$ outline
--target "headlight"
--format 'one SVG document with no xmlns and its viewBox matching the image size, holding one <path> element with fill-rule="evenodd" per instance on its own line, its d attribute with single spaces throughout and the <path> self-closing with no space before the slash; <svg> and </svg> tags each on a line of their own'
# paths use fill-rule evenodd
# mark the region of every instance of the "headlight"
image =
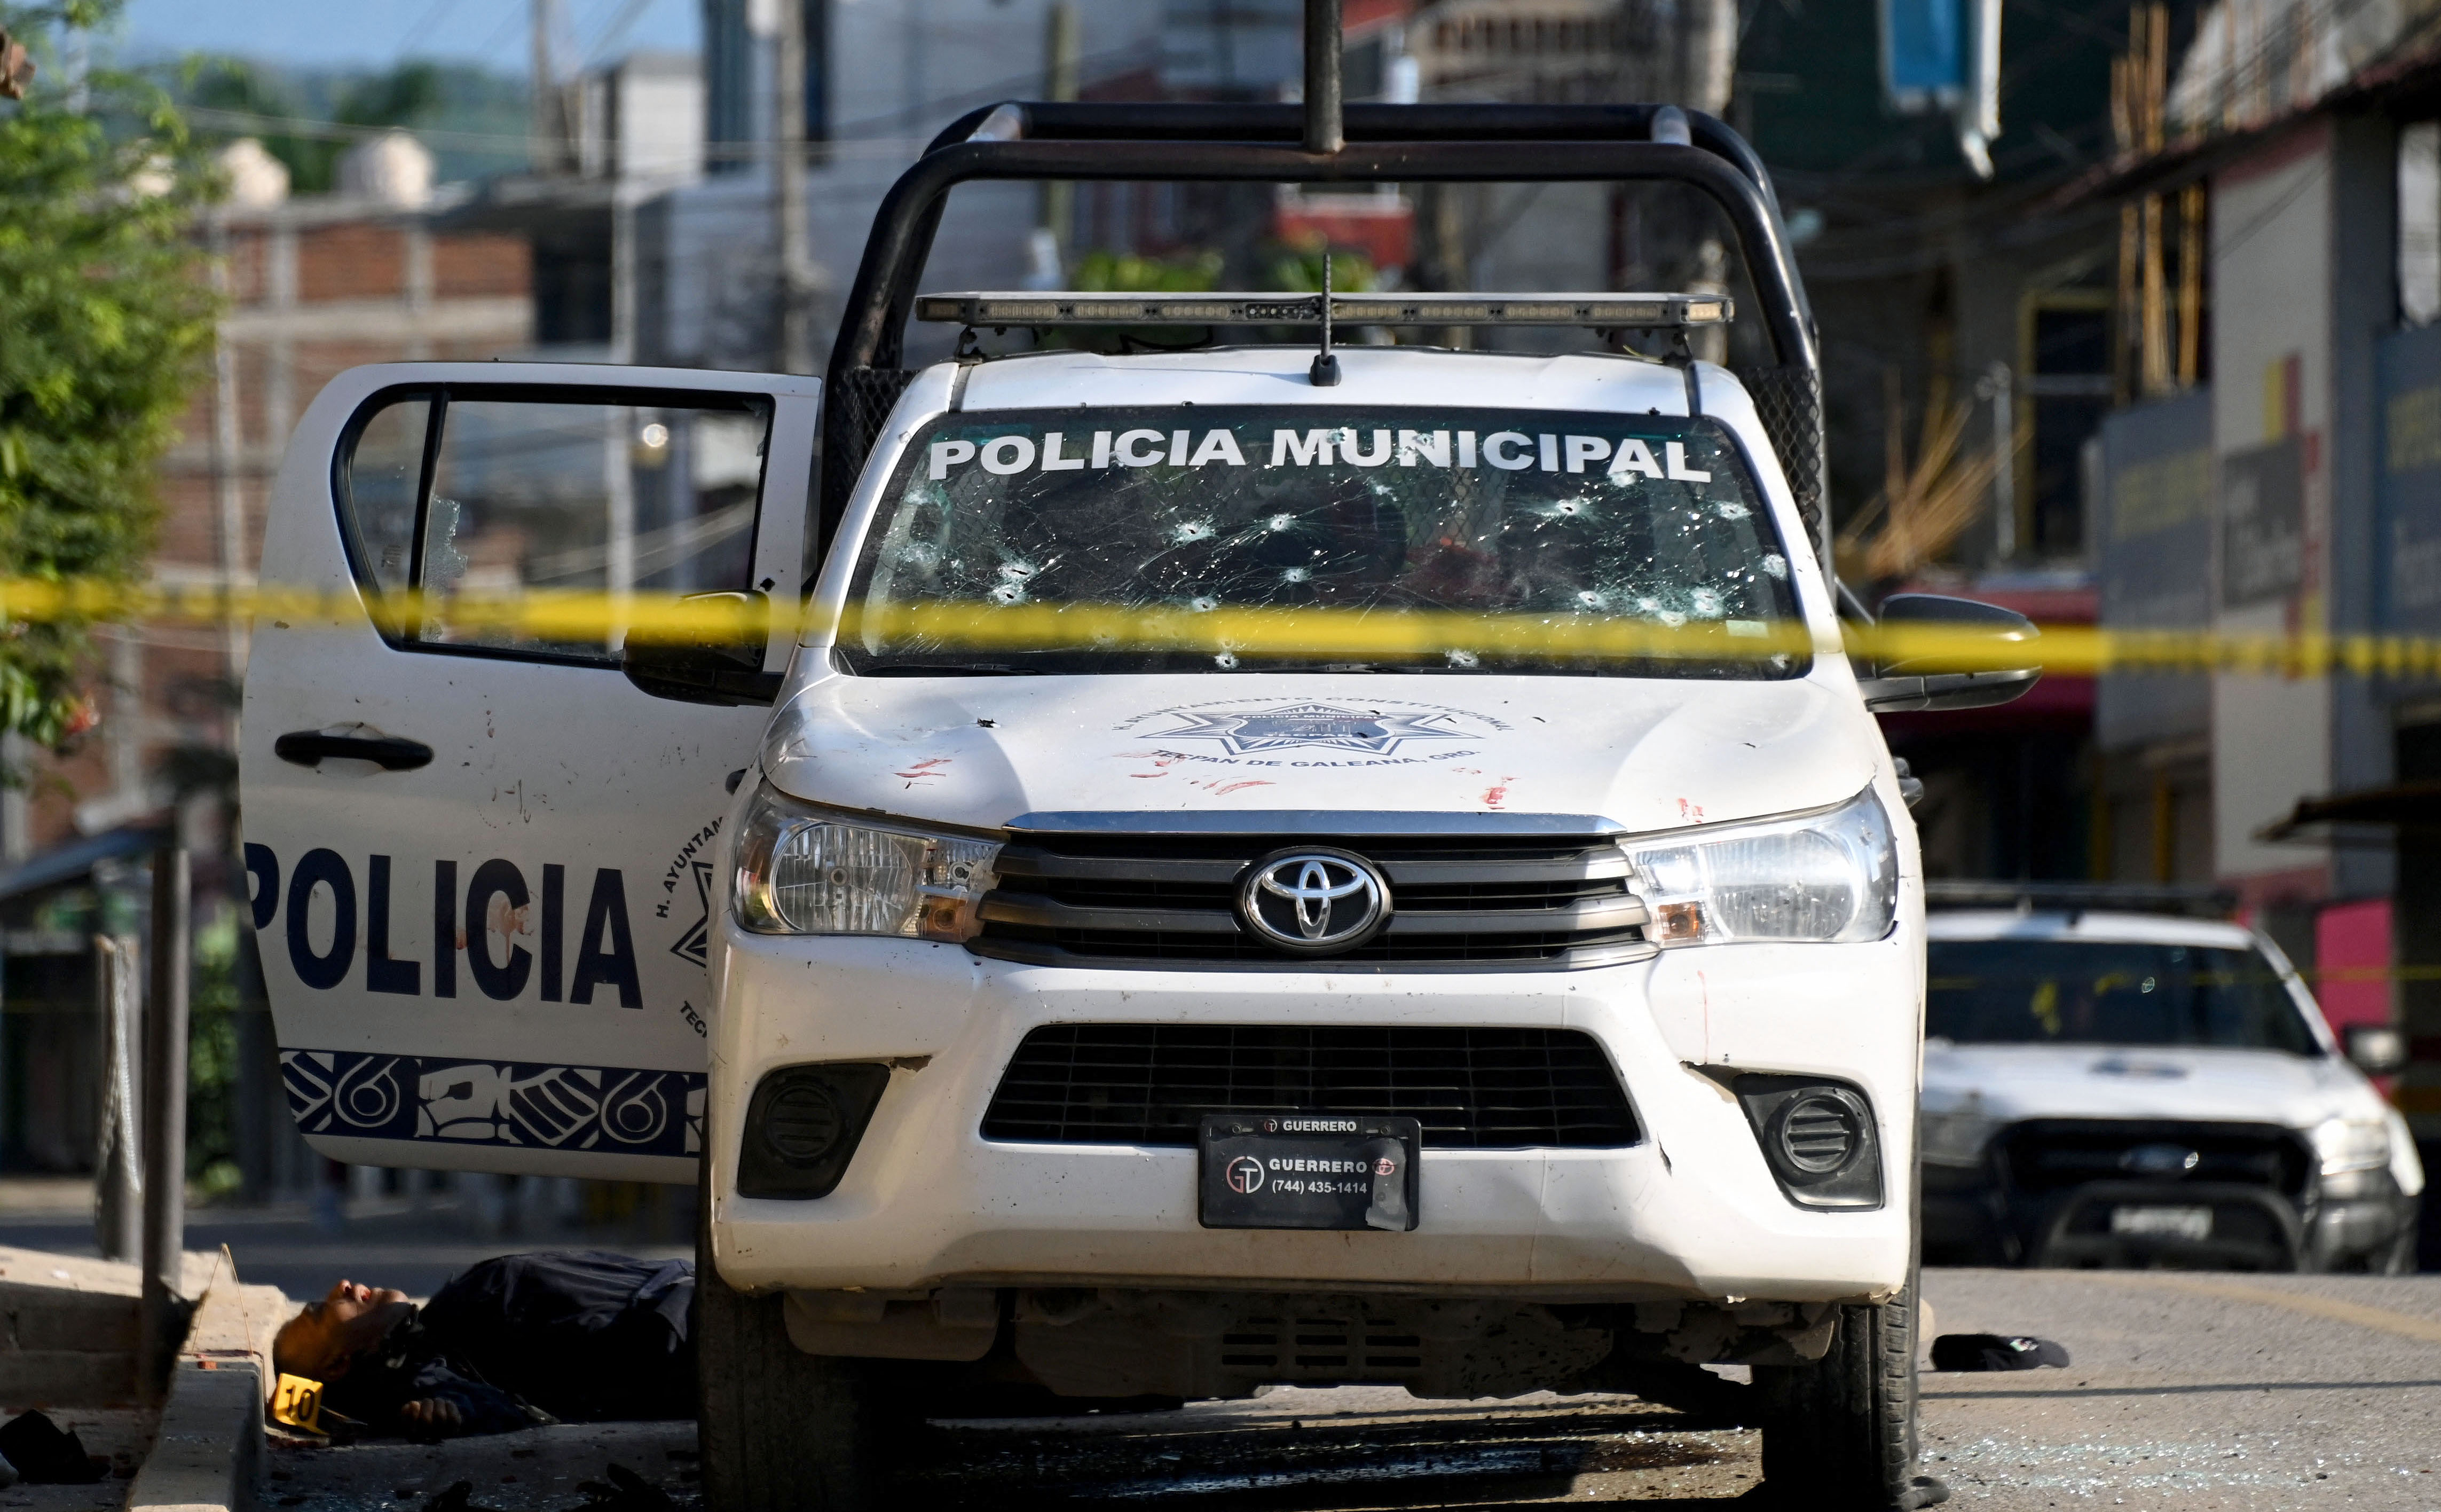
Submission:
<svg viewBox="0 0 2441 1512">
<path fill-rule="evenodd" d="M 2315 1127 L 2312 1138 L 2323 1176 L 2327 1176 L 2388 1165 L 2391 1160 L 2390 1134 L 2386 1123 L 2380 1120 L 2354 1120 L 2333 1117 Z"/>
<path fill-rule="evenodd" d="M 1986 1147 L 1999 1127 L 1999 1121 L 1971 1107 L 1939 1114 L 1927 1109 L 1921 1114 L 1919 1157 L 1927 1163 L 1976 1168 L 1982 1163 Z"/>
<path fill-rule="evenodd" d="M 1639 889 L 1654 917 L 1649 937 L 1664 947 L 1735 941 L 1877 941 L 1891 928 L 1898 876 L 1891 826 L 1875 794 L 1869 788 L 1839 808 L 1809 816 L 1620 842 L 1638 873 Z"/>
<path fill-rule="evenodd" d="M 740 926 L 757 933 L 891 935 L 951 942 L 962 942 L 978 932 L 977 905 L 995 883 L 991 870 L 999 843 L 893 826 L 849 821 L 776 794 L 767 785 L 759 789 L 747 813 L 736 845 L 732 910 Z"/>
</svg>

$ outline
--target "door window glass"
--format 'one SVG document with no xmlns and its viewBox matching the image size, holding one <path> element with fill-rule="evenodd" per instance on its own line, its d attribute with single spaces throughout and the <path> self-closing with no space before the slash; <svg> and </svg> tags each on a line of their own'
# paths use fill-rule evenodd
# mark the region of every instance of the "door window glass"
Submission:
<svg viewBox="0 0 2441 1512">
<path fill-rule="evenodd" d="M 386 588 L 406 589 L 409 585 L 420 483 L 431 401 L 418 399 L 387 405 L 366 422 L 355 441 L 349 475 L 356 534 L 366 558 L 365 566 L 378 585 Z"/>
<path fill-rule="evenodd" d="M 479 649 L 514 656 L 614 663 L 625 631 L 615 614 L 618 596 L 633 591 L 675 593 L 748 589 L 768 414 L 760 404 L 608 404 L 443 393 L 394 400 L 361 423 L 345 472 L 344 508 L 366 586 L 398 598 L 383 627 L 396 643 Z M 574 611 L 557 624 L 529 622 L 520 612 L 547 607 Z"/>
</svg>

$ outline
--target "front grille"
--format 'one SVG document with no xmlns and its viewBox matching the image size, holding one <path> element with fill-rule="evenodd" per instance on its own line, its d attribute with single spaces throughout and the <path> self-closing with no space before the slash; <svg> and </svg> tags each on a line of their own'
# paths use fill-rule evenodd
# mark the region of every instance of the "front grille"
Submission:
<svg viewBox="0 0 2441 1512">
<path fill-rule="evenodd" d="M 2042 1197 L 2095 1181 L 2160 1180 L 2258 1186 L 2302 1201 L 2315 1166 L 2312 1151 L 2298 1134 L 2276 1125 L 2146 1120 L 2034 1120 L 2012 1125 L 1998 1143 L 2003 1176 L 2011 1190 L 2023 1197 Z M 2194 1165 L 2176 1171 L 2147 1171 L 2135 1152 L 2156 1145 L 2175 1146 L 2197 1156 Z"/>
<path fill-rule="evenodd" d="M 1639 1126 L 1608 1059 L 1594 1039 L 1579 1031 L 1499 1028 L 1062 1024 L 1030 1031 L 1010 1061 L 981 1126 L 985 1138 L 1004 1141 L 1194 1146 L 1204 1113 L 1317 1112 L 1416 1117 L 1426 1146 L 1437 1148 L 1622 1147 L 1640 1142 Z"/>
<path fill-rule="evenodd" d="M 1600 835 L 1344 837 L 1279 833 L 1147 835 L 1019 830 L 997 859 L 998 887 L 981 904 L 982 932 L 968 948 L 989 957 L 1040 964 L 1314 971 L 1359 969 L 1580 969 L 1640 959 L 1654 952 L 1644 938 L 1645 906 L 1628 889 L 1629 866 L 1616 844 Z M 1242 927 L 1236 911 L 1236 886 L 1250 862 L 1293 844 L 1353 851 L 1380 867 L 1389 884 L 1394 910 L 1387 928 L 1362 946 L 1320 959 L 1285 955 Z"/>
</svg>

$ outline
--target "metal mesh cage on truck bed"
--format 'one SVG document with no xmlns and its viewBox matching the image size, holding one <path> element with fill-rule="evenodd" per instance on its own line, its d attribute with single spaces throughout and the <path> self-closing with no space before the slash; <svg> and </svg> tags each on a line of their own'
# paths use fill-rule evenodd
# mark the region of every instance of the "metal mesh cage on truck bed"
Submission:
<svg viewBox="0 0 2441 1512">
<path fill-rule="evenodd" d="M 826 545 L 831 522 L 845 504 L 891 411 L 914 376 L 913 369 L 891 367 L 833 370 L 826 384 L 821 494 Z"/>
<path fill-rule="evenodd" d="M 1763 428 L 1785 473 L 1802 522 L 1828 573 L 1831 569 L 1825 547 L 1828 538 L 1825 436 L 1819 372 L 1812 369 L 1743 367 L 1733 370 L 1751 397 Z"/>
</svg>

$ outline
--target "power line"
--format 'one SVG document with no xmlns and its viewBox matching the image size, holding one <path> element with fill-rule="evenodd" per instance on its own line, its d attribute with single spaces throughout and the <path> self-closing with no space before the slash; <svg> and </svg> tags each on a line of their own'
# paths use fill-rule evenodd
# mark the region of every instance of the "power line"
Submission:
<svg viewBox="0 0 2441 1512">
<path fill-rule="evenodd" d="M 477 56 L 487 59 L 496 57 L 499 49 L 525 18 L 516 6 L 502 6 L 500 13 L 500 20 L 477 50 Z"/>
<path fill-rule="evenodd" d="M 459 0 L 434 0 L 424 15 L 403 37 L 396 50 L 399 57 L 403 59 L 412 56 L 415 51 L 457 6 Z"/>
<path fill-rule="evenodd" d="M 183 111 L 195 124 L 351 142 L 385 134 L 391 128 L 367 128 L 310 117 L 188 106 Z M 892 150 L 930 141 L 931 132 L 908 133 L 895 129 L 904 117 L 894 111 L 843 124 L 826 145 Z M 1039 68 L 947 97 L 927 101 L 926 112 L 952 116 L 974 106 L 1007 99 L 1040 85 Z M 522 153 L 530 145 L 529 135 L 417 129 L 415 135 L 430 143 L 467 150 Z M 1084 66 L 1112 71 L 1112 65 L 1138 61 L 1158 50 L 1158 42 L 1145 41 L 1081 60 Z M 759 160 L 771 154 L 768 142 L 707 143 L 704 152 L 712 159 Z"/>
<path fill-rule="evenodd" d="M 625 4 L 597 34 L 596 39 L 586 51 L 587 64 L 597 63 L 611 49 L 620 44 L 653 0 L 626 0 Z"/>
<path fill-rule="evenodd" d="M 181 111 L 194 125 L 226 130 L 351 143 L 385 135 L 400 128 L 385 126 L 356 126 L 317 119 L 189 105 Z M 428 145 L 503 153 L 522 153 L 528 144 L 527 136 L 415 128 L 411 133 Z"/>
</svg>

